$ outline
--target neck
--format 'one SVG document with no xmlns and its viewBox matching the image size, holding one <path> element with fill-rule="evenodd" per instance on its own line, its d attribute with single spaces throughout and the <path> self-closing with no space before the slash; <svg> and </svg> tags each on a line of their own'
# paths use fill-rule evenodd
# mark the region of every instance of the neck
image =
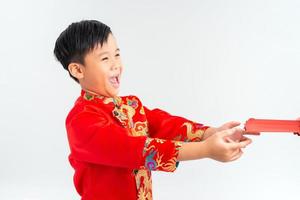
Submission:
<svg viewBox="0 0 300 200">
<path fill-rule="evenodd" d="M 116 98 L 116 96 L 112 97 L 114 96 L 104 96 L 106 95 L 99 94 L 95 92 L 90 90 L 83 87 L 81 88 L 86 92 L 96 96 L 110 98 Z"/>
</svg>

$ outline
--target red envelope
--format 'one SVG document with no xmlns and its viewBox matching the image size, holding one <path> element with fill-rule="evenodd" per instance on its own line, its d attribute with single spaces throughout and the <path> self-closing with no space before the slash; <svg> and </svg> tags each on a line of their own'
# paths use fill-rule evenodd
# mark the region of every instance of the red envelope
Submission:
<svg viewBox="0 0 300 200">
<path fill-rule="evenodd" d="M 245 128 L 246 132 L 258 133 L 259 132 L 289 132 L 300 133 L 300 120 L 283 120 L 263 119 L 257 119 L 251 118 L 247 120 L 245 124 Z"/>
</svg>

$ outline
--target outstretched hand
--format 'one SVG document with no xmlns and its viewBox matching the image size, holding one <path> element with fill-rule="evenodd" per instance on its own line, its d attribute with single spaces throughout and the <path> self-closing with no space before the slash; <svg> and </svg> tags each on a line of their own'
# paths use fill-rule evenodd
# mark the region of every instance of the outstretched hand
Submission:
<svg viewBox="0 0 300 200">
<path fill-rule="evenodd" d="M 225 162 L 233 161 L 241 157 L 243 153 L 242 148 L 244 148 L 252 142 L 249 138 L 242 136 L 245 132 L 244 130 L 237 127 L 232 127 L 234 128 L 227 129 L 220 131 L 219 131 L 212 135 L 203 142 L 206 144 L 209 157 L 213 159 L 218 161 Z"/>
<path fill-rule="evenodd" d="M 204 140 L 216 133 L 224 130 L 230 129 L 236 127 L 240 125 L 240 122 L 235 121 L 231 121 L 229 122 L 228 122 L 219 127 L 215 128 L 217 127 L 211 127 L 207 129 L 204 133 L 203 138 L 202 136 L 202 140 Z"/>
<path fill-rule="evenodd" d="M 202 140 L 205 140 L 214 134 L 221 131 L 233 128 L 238 126 L 242 123 L 235 121 L 232 121 L 228 122 L 219 127 L 215 128 L 217 127 L 211 127 L 207 129 L 204 133 L 203 138 L 202 136 Z M 260 133 L 258 132 L 244 132 L 244 134 L 251 135 L 260 135 Z M 243 138 L 240 135 L 241 139 Z M 296 133 L 294 134 L 298 134 L 300 133 Z M 298 118 L 299 119 L 300 121 L 300 118 Z"/>
</svg>

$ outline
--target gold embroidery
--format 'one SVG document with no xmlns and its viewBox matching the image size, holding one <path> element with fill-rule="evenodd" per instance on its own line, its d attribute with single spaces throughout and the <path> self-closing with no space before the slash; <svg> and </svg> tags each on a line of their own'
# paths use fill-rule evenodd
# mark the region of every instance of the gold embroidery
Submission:
<svg viewBox="0 0 300 200">
<path fill-rule="evenodd" d="M 126 105 L 127 104 L 122 104 L 120 100 L 116 99 L 114 101 L 115 106 L 112 112 L 115 117 L 120 121 L 123 126 L 124 127 L 129 128 L 133 128 L 134 126 L 133 117 L 135 114 L 135 109 L 130 106 Z"/>
<path fill-rule="evenodd" d="M 144 107 L 142 106 L 140 110 L 140 114 L 145 115 Z"/>
<path fill-rule="evenodd" d="M 132 131 L 132 135 L 135 136 L 141 136 L 148 135 L 148 130 L 147 121 L 143 122 L 137 121 L 139 122 L 135 122 L 134 125 L 135 126 L 131 129 Z"/>
<path fill-rule="evenodd" d="M 129 122 L 129 128 L 132 128 L 134 126 L 133 123 L 133 117 L 135 114 L 135 109 L 130 106 L 123 104 L 120 109 L 121 109 L 121 112 L 125 113 L 127 115 Z"/>
<path fill-rule="evenodd" d="M 135 176 L 138 196 L 138 200 L 152 200 L 152 185 L 151 172 L 148 170 L 142 169 L 138 170 L 138 171 Z"/>
<path fill-rule="evenodd" d="M 113 103 L 113 101 L 114 103 L 113 98 L 105 98 L 103 101 L 104 105 L 105 104 Z"/>
<path fill-rule="evenodd" d="M 89 101 L 90 101 L 96 98 L 100 99 L 104 100 L 102 99 L 108 98 L 110 97 L 106 97 L 102 95 L 97 94 L 91 91 L 85 91 L 84 89 L 84 93 L 83 98 Z"/>
<path fill-rule="evenodd" d="M 200 141 L 204 133 L 204 130 L 199 129 L 195 131 L 194 132 L 193 125 L 191 123 L 187 122 L 186 122 L 181 126 L 186 126 L 187 132 L 187 137 L 189 141 Z"/>
<path fill-rule="evenodd" d="M 149 151 L 152 149 L 157 153 L 157 156 L 155 160 L 155 165 L 154 170 L 159 168 L 160 170 L 167 171 L 175 171 L 176 167 L 177 157 L 177 155 L 176 155 L 167 161 L 162 162 L 162 159 L 164 155 L 159 152 L 156 152 L 155 150 L 155 146 L 153 145 L 150 146 L 145 148 L 144 151 L 144 152 Z M 179 147 L 183 145 L 182 144 L 181 142 L 175 142 L 175 146 L 176 150 L 179 150 Z M 165 141 L 159 139 L 155 139 L 157 142 L 162 143 Z"/>
<path fill-rule="evenodd" d="M 176 167 L 176 163 L 177 159 L 178 158 L 174 157 L 170 159 L 166 162 L 165 163 L 163 162 L 164 163 L 161 162 L 163 155 L 160 156 L 158 151 L 156 162 L 157 160 L 157 168 L 159 168 L 159 167 L 165 171 L 175 171 Z"/>
</svg>

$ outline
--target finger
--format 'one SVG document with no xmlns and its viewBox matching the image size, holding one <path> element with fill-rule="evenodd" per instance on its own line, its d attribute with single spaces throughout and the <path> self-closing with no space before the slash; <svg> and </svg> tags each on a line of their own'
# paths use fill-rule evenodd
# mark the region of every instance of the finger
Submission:
<svg viewBox="0 0 300 200">
<path fill-rule="evenodd" d="M 235 141 L 229 137 L 225 137 L 225 140 L 230 143 L 234 143 Z"/>
<path fill-rule="evenodd" d="M 252 143 L 252 140 L 248 138 L 248 139 L 238 142 L 232 143 L 230 143 L 232 149 L 237 149 L 244 148 L 248 145 Z"/>
<path fill-rule="evenodd" d="M 244 148 L 253 142 L 252 141 L 250 138 L 248 138 L 244 140 L 238 143 L 238 144 L 240 148 Z"/>
<path fill-rule="evenodd" d="M 251 140 L 251 139 L 245 136 L 243 136 L 240 141 Z"/>
<path fill-rule="evenodd" d="M 243 152 L 241 149 L 237 154 L 230 159 L 230 161 L 234 161 L 238 159 L 242 156 Z"/>
<path fill-rule="evenodd" d="M 251 140 L 251 139 L 241 134 L 232 134 L 234 135 L 227 136 L 226 139 L 228 142 L 239 142 L 247 140 Z"/>
<path fill-rule="evenodd" d="M 239 126 L 241 123 L 237 121 L 231 121 L 226 123 L 221 127 L 225 129 L 230 129 L 234 127 Z"/>
<path fill-rule="evenodd" d="M 220 132 L 221 136 L 229 136 L 235 134 L 244 134 L 245 131 L 242 129 L 237 127 L 233 127 L 235 128 L 228 129 Z"/>
<path fill-rule="evenodd" d="M 231 154 L 232 154 L 231 157 L 233 157 L 240 153 L 242 150 L 238 148 L 238 149 L 233 150 Z"/>
<path fill-rule="evenodd" d="M 242 140 L 243 135 L 241 133 L 235 134 L 237 133 L 230 135 L 225 137 L 226 141 L 229 142 L 240 142 L 241 138 Z"/>
</svg>

